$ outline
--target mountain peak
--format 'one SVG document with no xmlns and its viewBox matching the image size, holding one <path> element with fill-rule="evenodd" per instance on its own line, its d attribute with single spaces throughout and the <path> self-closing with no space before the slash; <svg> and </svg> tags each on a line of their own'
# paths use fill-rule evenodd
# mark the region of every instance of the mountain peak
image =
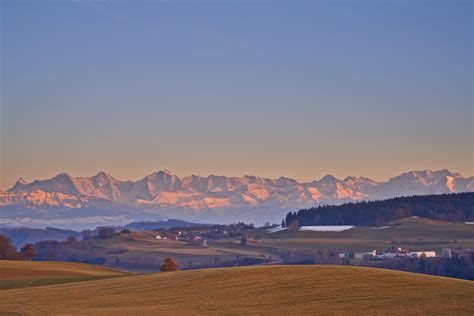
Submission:
<svg viewBox="0 0 474 316">
<path fill-rule="evenodd" d="M 290 185 L 288 186 L 290 186 L 298 184 L 299 183 L 295 180 L 287 177 L 282 176 L 277 179 L 276 180 L 276 184 L 280 186 Z"/>
<path fill-rule="evenodd" d="M 94 177 L 106 178 L 111 176 L 110 175 L 103 171 L 99 171 Z"/>
<path fill-rule="evenodd" d="M 61 173 L 55 176 L 53 179 L 66 179 L 71 180 L 72 178 L 72 176 L 65 172 L 64 172 L 62 173 Z"/>
<path fill-rule="evenodd" d="M 93 180 L 101 182 L 112 182 L 117 180 L 111 176 L 107 173 L 103 171 L 101 171 L 92 177 L 92 181 Z"/>
<path fill-rule="evenodd" d="M 7 191 L 12 192 L 20 190 L 24 188 L 28 183 L 21 177 L 16 181 L 16 182 L 12 188 Z"/>
<path fill-rule="evenodd" d="M 148 176 L 156 177 L 154 176 L 160 176 L 177 177 L 176 175 L 167 169 L 163 169 L 165 170 L 160 170 L 155 172 Z"/>
<path fill-rule="evenodd" d="M 318 182 L 326 184 L 333 184 L 339 182 L 340 180 L 333 176 L 329 174 L 319 180 Z"/>
<path fill-rule="evenodd" d="M 21 177 L 16 181 L 15 185 L 24 185 L 28 183 Z"/>
</svg>

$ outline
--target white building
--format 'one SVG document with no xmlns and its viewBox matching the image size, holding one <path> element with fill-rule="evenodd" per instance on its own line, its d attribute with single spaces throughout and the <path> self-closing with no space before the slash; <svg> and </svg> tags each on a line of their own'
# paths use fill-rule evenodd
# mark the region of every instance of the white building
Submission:
<svg viewBox="0 0 474 316">
<path fill-rule="evenodd" d="M 436 257 L 436 252 L 434 251 L 419 251 L 417 252 L 410 252 L 409 255 L 411 257 Z"/>
<path fill-rule="evenodd" d="M 445 257 L 451 258 L 453 255 L 452 249 L 448 248 L 443 248 L 442 251 L 442 256 Z"/>
<path fill-rule="evenodd" d="M 359 253 L 355 253 L 354 256 L 355 259 L 360 259 L 371 258 L 376 257 L 377 253 L 376 254 L 376 250 L 371 250 L 373 251 Z"/>
</svg>

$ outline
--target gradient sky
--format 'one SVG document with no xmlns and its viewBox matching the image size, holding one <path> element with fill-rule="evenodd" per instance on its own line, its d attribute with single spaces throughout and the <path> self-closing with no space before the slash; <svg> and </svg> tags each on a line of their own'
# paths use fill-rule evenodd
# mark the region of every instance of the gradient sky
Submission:
<svg viewBox="0 0 474 316">
<path fill-rule="evenodd" d="M 121 179 L 137 179 L 158 169 L 169 169 L 181 176 L 192 174 L 259 175 L 272 177 L 287 176 L 302 180 L 317 179 L 328 173 L 341 177 L 352 175 L 384 179 L 406 170 L 447 168 L 467 176 L 473 175 L 473 1 L 174 1 L 21 1 L 5 0 L 0 3 L 2 9 L 0 188 L 7 189 L 20 175 L 29 181 L 50 177 L 60 172 L 87 176 L 103 170 Z"/>
</svg>

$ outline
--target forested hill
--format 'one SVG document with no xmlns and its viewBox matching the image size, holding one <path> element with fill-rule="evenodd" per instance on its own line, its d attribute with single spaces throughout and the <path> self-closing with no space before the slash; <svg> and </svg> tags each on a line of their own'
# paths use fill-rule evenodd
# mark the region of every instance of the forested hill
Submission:
<svg viewBox="0 0 474 316">
<path fill-rule="evenodd" d="M 384 224 L 391 221 L 413 216 L 417 216 L 448 221 L 474 221 L 474 193 L 459 193 L 455 194 L 432 195 L 403 197 L 377 201 L 350 203 L 337 206 L 320 206 L 288 213 L 286 217 L 286 223 L 289 224 L 297 220 L 301 226 L 320 225 L 349 225 L 370 226 Z"/>
</svg>

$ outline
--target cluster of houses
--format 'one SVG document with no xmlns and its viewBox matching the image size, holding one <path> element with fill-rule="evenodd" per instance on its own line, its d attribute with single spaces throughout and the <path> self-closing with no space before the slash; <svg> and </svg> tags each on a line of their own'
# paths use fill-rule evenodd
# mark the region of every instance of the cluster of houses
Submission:
<svg viewBox="0 0 474 316">
<path fill-rule="evenodd" d="M 383 260 L 401 258 L 405 258 L 436 257 L 437 255 L 435 251 L 410 251 L 406 249 L 400 248 L 396 248 L 392 247 L 386 251 L 378 252 L 374 250 L 366 252 L 361 252 L 339 253 L 339 259 L 354 259 L 377 260 Z"/>
<path fill-rule="evenodd" d="M 202 242 L 203 244 L 208 242 L 206 242 L 207 238 L 202 236 L 198 234 L 190 233 L 186 231 L 178 231 L 174 232 L 156 232 L 156 237 L 154 237 L 158 240 L 163 240 L 182 241 L 190 243 L 197 243 Z"/>
<path fill-rule="evenodd" d="M 243 232 L 253 229 L 253 226 L 248 225 L 241 223 L 236 224 L 204 226 L 184 227 L 156 232 L 156 240 L 167 240 L 187 242 L 191 244 L 202 245 L 207 246 L 207 240 L 215 240 L 241 236 Z"/>
</svg>

